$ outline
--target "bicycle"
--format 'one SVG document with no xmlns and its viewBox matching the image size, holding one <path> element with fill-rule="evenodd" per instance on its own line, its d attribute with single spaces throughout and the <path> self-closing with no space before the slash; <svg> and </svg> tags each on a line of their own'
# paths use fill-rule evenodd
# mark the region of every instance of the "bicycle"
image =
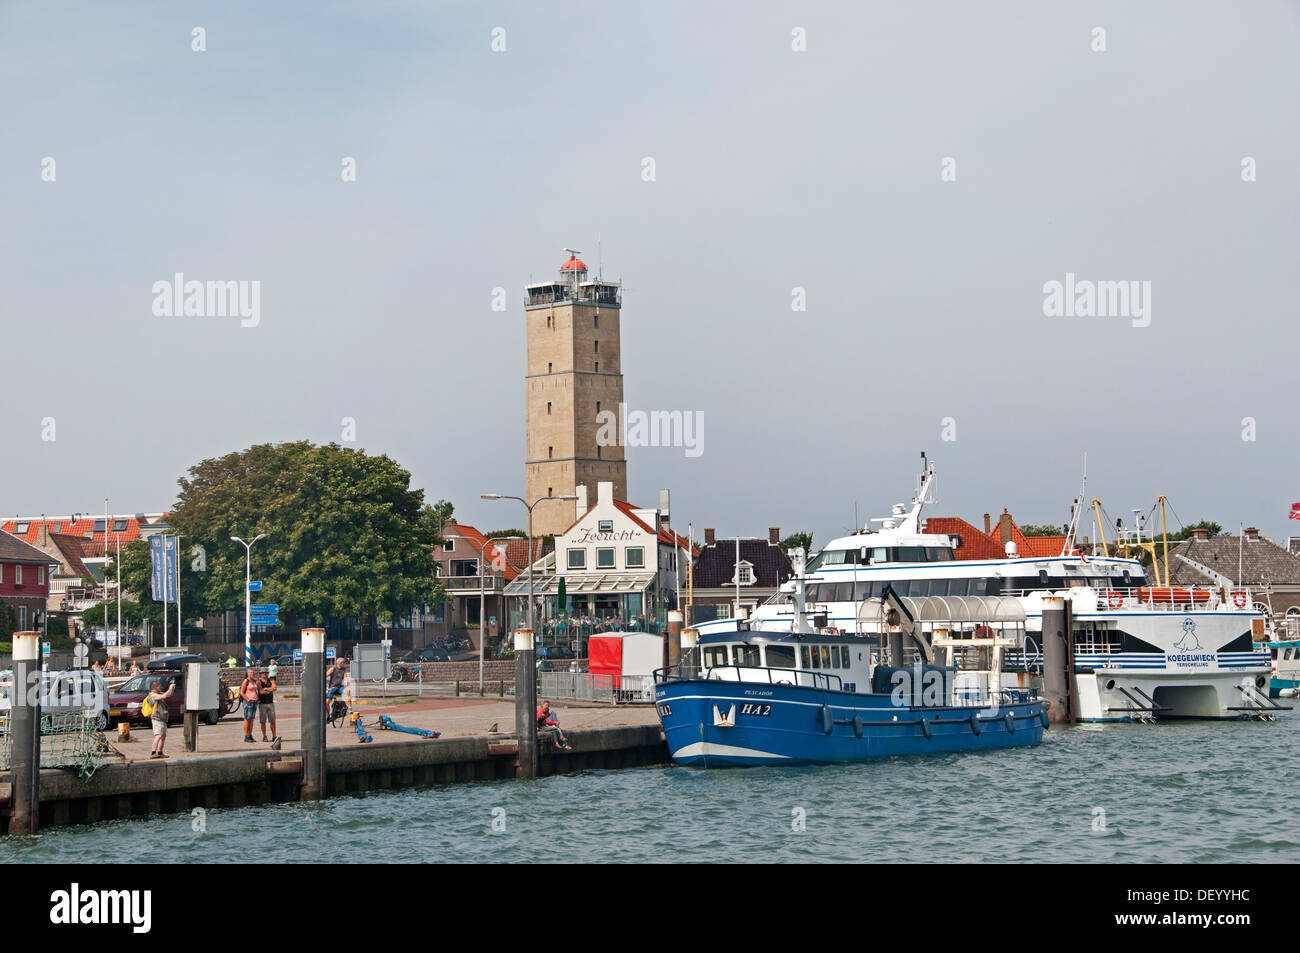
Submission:
<svg viewBox="0 0 1300 953">
<path fill-rule="evenodd" d="M 348 713 L 348 706 L 345 700 L 340 696 L 336 696 L 329 700 L 329 704 L 327 710 L 326 721 L 335 728 L 340 727 L 345 723 Z"/>
</svg>

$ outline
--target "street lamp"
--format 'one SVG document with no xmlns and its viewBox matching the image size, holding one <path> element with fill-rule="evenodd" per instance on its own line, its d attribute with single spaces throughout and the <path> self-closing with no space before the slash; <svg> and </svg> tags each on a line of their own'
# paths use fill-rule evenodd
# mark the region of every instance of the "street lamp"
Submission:
<svg viewBox="0 0 1300 953">
<path fill-rule="evenodd" d="M 484 564 L 486 560 L 485 550 L 489 542 L 504 542 L 523 539 L 516 536 L 498 537 L 494 539 L 485 539 L 482 544 L 477 543 L 474 539 L 457 534 L 449 534 L 447 538 L 464 540 L 477 548 L 480 554 L 479 568 L 480 588 L 480 612 L 479 625 L 480 639 L 479 662 L 479 691 L 482 696 L 484 689 L 484 658 L 486 633 L 485 614 L 485 585 Z M 502 605 L 504 609 L 504 591 Z"/>
<path fill-rule="evenodd" d="M 246 606 L 245 651 L 245 668 L 251 667 L 251 550 L 252 545 L 261 539 L 265 538 L 265 534 L 259 534 L 250 542 L 245 542 L 242 538 L 232 536 L 230 539 L 243 545 L 246 550 L 246 584 L 245 588 Z"/>
<path fill-rule="evenodd" d="M 530 503 L 521 497 L 495 494 L 480 494 L 483 500 L 512 499 L 521 502 L 528 511 L 528 609 L 529 631 L 527 638 L 516 635 L 515 677 L 516 683 L 515 714 L 519 756 L 519 774 L 525 778 L 534 778 L 537 771 L 537 730 L 535 714 L 537 675 L 534 663 L 535 654 L 534 599 L 533 566 L 534 562 L 532 521 L 533 507 L 545 500 L 577 500 L 576 495 L 547 496 Z"/>
<path fill-rule="evenodd" d="M 520 502 L 526 507 L 528 514 L 528 542 L 529 546 L 528 563 L 528 588 L 529 594 L 528 611 L 529 629 L 535 631 L 534 619 L 533 588 L 533 566 L 534 560 L 532 522 L 533 508 L 541 502 L 549 500 L 572 501 L 577 499 L 576 495 L 569 494 L 554 496 L 547 496 L 539 498 L 530 504 L 522 497 L 492 493 L 481 494 L 481 499 L 486 500 L 513 499 Z"/>
</svg>

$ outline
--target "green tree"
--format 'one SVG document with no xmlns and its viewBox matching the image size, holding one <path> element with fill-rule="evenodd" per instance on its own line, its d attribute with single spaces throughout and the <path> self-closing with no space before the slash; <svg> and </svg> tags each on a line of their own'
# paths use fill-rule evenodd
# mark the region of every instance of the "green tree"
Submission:
<svg viewBox="0 0 1300 953">
<path fill-rule="evenodd" d="M 1197 529 L 1203 529 L 1207 530 L 1211 538 L 1226 535 L 1221 525 L 1216 522 L 1206 520 L 1202 520 L 1181 528 L 1178 532 L 1169 534 L 1169 540 L 1172 542 L 1176 540 L 1181 541 L 1192 537 Z M 1161 538 L 1157 530 L 1156 539 Z"/>
<path fill-rule="evenodd" d="M 245 586 L 245 548 L 229 538 L 265 535 L 252 549 L 253 576 L 263 581 L 262 600 L 280 605 L 281 617 L 319 623 L 343 618 L 403 614 L 419 604 L 437 605 L 441 587 L 434 581 L 432 553 L 441 523 L 451 512 L 451 504 L 424 505 L 422 491 L 410 489 L 410 475 L 386 455 L 370 456 L 361 451 L 301 442 L 265 444 L 198 463 L 180 481 L 178 504 L 167 522 L 183 539 L 183 601 L 195 615 L 243 607 Z M 147 594 L 147 578 L 137 568 L 131 572 L 132 592 Z M 193 546 L 202 547 L 204 571 L 195 571 L 189 561 Z M 123 583 L 127 584 L 128 556 L 123 552 Z"/>
<path fill-rule="evenodd" d="M 500 530 L 495 530 L 482 534 L 489 539 L 494 539 L 514 536 L 526 538 L 527 534 L 523 530 L 517 529 L 504 529 Z"/>
<path fill-rule="evenodd" d="M 780 548 L 788 552 L 792 549 L 799 547 L 803 548 L 806 554 L 811 554 L 812 548 L 813 533 L 804 531 L 791 534 L 780 541 Z"/>
<path fill-rule="evenodd" d="M 0 602 L 0 640 L 9 642 L 13 633 L 16 631 L 17 623 L 17 619 L 15 614 L 6 602 Z"/>
<path fill-rule="evenodd" d="M 1064 527 L 1051 524 L 1024 524 L 1019 527 L 1026 537 L 1059 536 L 1064 535 Z"/>
</svg>

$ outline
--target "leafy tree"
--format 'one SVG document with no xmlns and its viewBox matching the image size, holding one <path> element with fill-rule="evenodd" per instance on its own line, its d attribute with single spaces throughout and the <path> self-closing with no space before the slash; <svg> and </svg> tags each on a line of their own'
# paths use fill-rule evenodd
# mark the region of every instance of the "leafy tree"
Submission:
<svg viewBox="0 0 1300 953">
<path fill-rule="evenodd" d="M 1024 524 L 1019 527 L 1026 537 L 1059 536 L 1064 535 L 1064 527 L 1058 525 L 1048 524 Z"/>
<path fill-rule="evenodd" d="M 17 626 L 17 619 L 15 614 L 7 603 L 0 601 L 0 640 L 9 641 Z"/>
<path fill-rule="evenodd" d="M 189 559 L 193 545 L 203 548 L 205 570 L 198 573 L 187 562 L 182 573 L 184 604 L 196 614 L 243 607 L 245 587 L 245 548 L 230 539 L 231 535 L 251 541 L 258 533 L 266 536 L 251 549 L 255 577 L 263 581 L 262 600 L 281 605 L 281 615 L 309 622 L 404 613 L 420 603 L 436 605 L 442 593 L 433 576 L 433 551 L 442 522 L 451 513 L 451 503 L 423 504 L 423 491 L 410 489 L 410 475 L 386 455 L 374 456 L 333 444 L 322 446 L 303 441 L 263 445 L 197 463 L 180 482 L 181 491 L 168 525 L 183 538 L 183 558 Z M 133 571 L 131 591 L 147 593 L 147 574 L 143 579 Z M 127 585 L 127 554 L 123 553 L 123 585 Z"/>
<path fill-rule="evenodd" d="M 798 547 L 802 547 L 806 554 L 811 554 L 812 550 L 811 546 L 813 538 L 813 533 L 807 531 L 794 533 L 781 540 L 779 545 L 782 550 L 789 551 Z"/>
<path fill-rule="evenodd" d="M 489 539 L 494 539 L 515 536 L 525 538 L 527 535 L 525 531 L 520 529 L 504 529 L 500 530 L 495 530 L 482 534 Z"/>
<path fill-rule="evenodd" d="M 117 604 L 115 600 L 106 603 L 102 602 L 89 607 L 83 611 L 80 620 L 83 627 L 96 628 L 115 628 L 117 623 Z M 123 599 L 121 607 L 121 616 L 123 627 L 138 628 L 144 619 L 142 604 L 131 600 Z M 51 620 L 51 633 L 53 633 L 53 620 Z M 107 614 L 107 624 L 105 624 L 105 614 Z"/>
<path fill-rule="evenodd" d="M 1192 537 L 1197 529 L 1207 529 L 1211 538 L 1226 535 L 1221 525 L 1216 522 L 1206 520 L 1202 520 L 1192 524 L 1185 526 L 1176 533 L 1169 533 L 1170 542 L 1184 540 Z M 1158 529 L 1155 534 L 1157 539 L 1161 538 Z"/>
</svg>

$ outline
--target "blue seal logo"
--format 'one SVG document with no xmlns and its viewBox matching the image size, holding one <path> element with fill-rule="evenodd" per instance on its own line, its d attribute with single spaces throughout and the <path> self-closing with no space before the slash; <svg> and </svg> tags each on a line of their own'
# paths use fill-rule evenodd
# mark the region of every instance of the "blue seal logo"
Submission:
<svg viewBox="0 0 1300 953">
<path fill-rule="evenodd" d="M 1179 641 L 1174 644 L 1174 647 L 1184 652 L 1196 650 L 1202 648 L 1195 633 L 1196 627 L 1195 621 L 1190 617 L 1185 619 L 1182 624 L 1183 636 Z"/>
</svg>

